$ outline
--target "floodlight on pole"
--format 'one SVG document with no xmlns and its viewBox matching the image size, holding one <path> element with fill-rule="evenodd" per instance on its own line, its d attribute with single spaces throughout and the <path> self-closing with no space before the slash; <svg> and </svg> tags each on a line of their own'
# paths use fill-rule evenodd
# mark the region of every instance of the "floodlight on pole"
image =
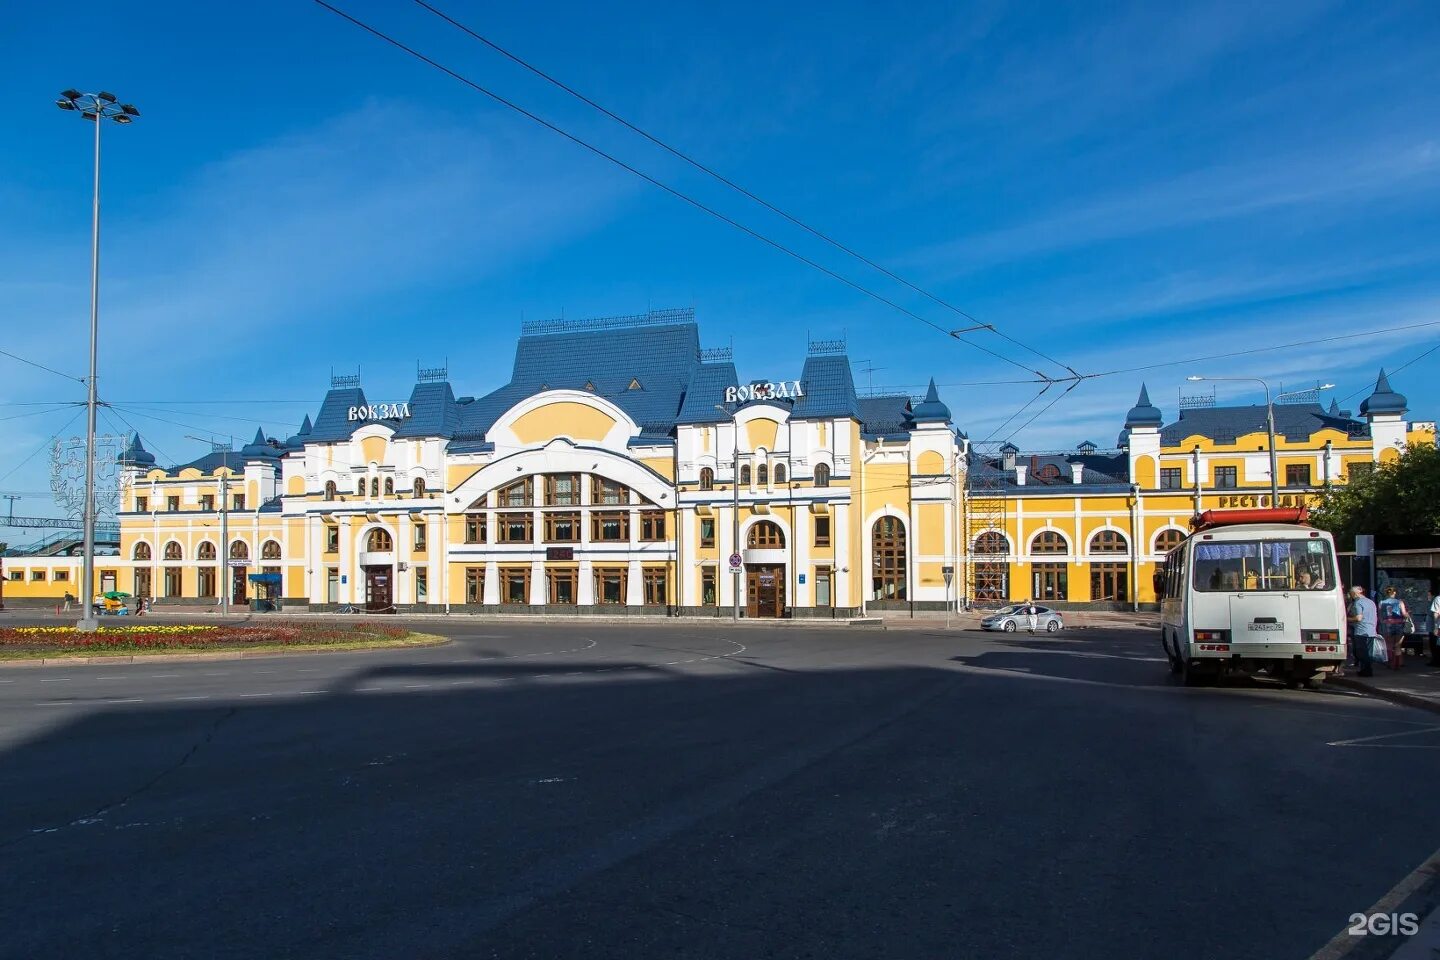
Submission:
<svg viewBox="0 0 1440 960">
<path fill-rule="evenodd" d="M 97 410 L 98 293 L 99 289 L 100 161 L 102 119 L 128 123 L 139 114 L 132 105 L 118 106 L 115 95 L 104 91 L 92 95 L 72 88 L 63 91 L 56 104 L 60 109 L 80 112 L 83 117 L 95 123 L 92 210 L 92 250 L 89 373 L 87 380 L 87 446 L 85 496 L 83 511 L 84 545 L 82 583 L 83 616 L 77 627 L 91 632 L 98 627 L 92 598 L 95 592 L 94 574 L 95 566 L 95 441 Z"/>
</svg>

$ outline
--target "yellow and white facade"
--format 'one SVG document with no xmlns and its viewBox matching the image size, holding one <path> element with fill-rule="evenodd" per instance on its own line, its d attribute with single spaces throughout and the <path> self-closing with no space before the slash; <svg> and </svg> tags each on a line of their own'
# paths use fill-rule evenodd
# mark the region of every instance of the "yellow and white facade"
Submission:
<svg viewBox="0 0 1440 960">
<path fill-rule="evenodd" d="M 728 351 L 704 351 L 688 310 L 609 320 L 528 324 L 522 333 L 510 382 L 482 397 L 455 396 L 444 371 L 423 372 L 407 401 L 373 403 L 355 378 L 334 378 L 315 418 L 286 440 L 265 438 L 169 468 L 158 465 L 137 436 L 121 459 L 126 479 L 118 555 L 97 557 L 94 592 L 114 589 L 154 598 L 156 605 L 214 606 L 222 593 L 236 603 L 266 596 L 293 608 L 392 611 L 729 616 L 736 603 L 745 616 L 844 617 L 865 611 L 943 609 L 949 604 L 1035 598 L 1058 604 L 1151 603 L 1150 573 L 1197 508 L 1261 505 L 1269 491 L 1267 434 L 1225 426 L 1253 421 L 1256 407 L 1186 412 L 1169 427 L 1145 395 L 1127 416 L 1119 450 L 1025 455 L 1013 447 L 982 457 L 956 429 L 932 382 L 927 397 L 857 397 L 843 343 L 810 343 L 800 375 L 760 382 L 739 380 Z M 1406 424 L 1404 402 L 1381 377 L 1359 420 L 1314 406 L 1285 408 L 1278 450 L 1284 497 L 1300 502 L 1357 469 L 1395 456 L 1409 442 L 1434 442 L 1433 425 Z M 80 558 L 10 556 L 4 566 L 6 603 L 49 604 L 78 589 Z"/>
</svg>

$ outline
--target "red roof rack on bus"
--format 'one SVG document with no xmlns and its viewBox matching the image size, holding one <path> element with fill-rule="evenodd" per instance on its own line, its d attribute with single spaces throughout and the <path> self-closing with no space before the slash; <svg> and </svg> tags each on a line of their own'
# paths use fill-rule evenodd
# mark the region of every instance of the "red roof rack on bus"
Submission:
<svg viewBox="0 0 1440 960">
<path fill-rule="evenodd" d="M 1306 524 L 1308 520 L 1308 507 L 1302 506 L 1297 508 L 1261 508 L 1226 510 L 1207 510 L 1192 518 L 1190 522 L 1194 531 L 1229 525 L 1264 523 L 1295 524 Z"/>
</svg>

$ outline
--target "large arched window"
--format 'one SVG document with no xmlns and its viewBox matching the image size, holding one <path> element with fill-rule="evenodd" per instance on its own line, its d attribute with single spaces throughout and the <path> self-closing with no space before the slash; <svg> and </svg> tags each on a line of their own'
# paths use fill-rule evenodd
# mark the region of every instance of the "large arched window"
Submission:
<svg viewBox="0 0 1440 960">
<path fill-rule="evenodd" d="M 389 533 L 381 528 L 376 528 L 370 532 L 367 538 L 367 551 L 372 552 L 390 552 L 393 548 L 393 540 Z"/>
<path fill-rule="evenodd" d="M 907 576 L 906 535 L 903 523 L 896 517 L 887 516 L 877 519 L 872 530 L 872 600 L 907 600 Z"/>
<path fill-rule="evenodd" d="M 412 496 L 417 499 L 425 497 L 426 493 L 426 485 L 423 478 L 416 478 L 412 485 Z"/>
<path fill-rule="evenodd" d="M 767 463 L 760 463 L 757 468 L 757 483 L 761 486 L 767 486 L 769 482 L 769 471 Z"/>
<path fill-rule="evenodd" d="M 751 485 L 751 466 L 747 464 L 741 467 L 740 476 L 740 485 Z"/>
<path fill-rule="evenodd" d="M 714 483 L 714 470 L 709 467 L 705 467 L 700 470 L 699 481 L 700 490 L 712 490 Z"/>
<path fill-rule="evenodd" d="M 747 546 L 751 549 L 779 549 L 785 547 L 785 540 L 783 531 L 776 523 L 767 520 L 758 522 L 750 528 L 747 538 Z"/>
<path fill-rule="evenodd" d="M 1128 550 L 1128 544 L 1124 536 L 1116 530 L 1101 530 L 1091 538 L 1089 546 L 1090 554 L 1125 554 Z"/>
<path fill-rule="evenodd" d="M 212 561 L 216 559 L 216 549 L 214 544 L 208 541 L 204 541 L 198 546 L 197 553 L 197 559 L 204 561 Z"/>
<path fill-rule="evenodd" d="M 1160 532 L 1155 541 L 1155 553 L 1167 553 L 1179 546 L 1186 539 L 1186 534 L 1178 529 L 1170 528 Z"/>
<path fill-rule="evenodd" d="M 262 559 L 281 559 L 281 548 L 279 543 L 273 540 L 267 540 L 262 544 L 261 555 Z"/>
<path fill-rule="evenodd" d="M 144 542 L 140 542 L 135 545 L 133 552 L 133 559 L 138 560 L 148 560 L 152 559 L 152 551 L 150 545 Z"/>
<path fill-rule="evenodd" d="M 165 560 L 181 560 L 183 557 L 181 545 L 177 542 L 172 540 L 166 543 L 163 552 L 163 556 Z"/>
<path fill-rule="evenodd" d="M 1000 532 L 991 530 L 982 533 L 976 537 L 973 546 L 973 552 L 978 555 L 1005 555 L 1009 553 L 1009 544 L 1007 538 Z"/>
<path fill-rule="evenodd" d="M 815 465 L 814 472 L 814 482 L 816 487 L 828 487 L 830 480 L 830 469 L 827 464 L 822 463 Z"/>
<path fill-rule="evenodd" d="M 1066 554 L 1068 549 L 1066 541 L 1060 533 L 1051 530 L 1041 532 L 1034 537 L 1031 544 L 1031 554 Z"/>
<path fill-rule="evenodd" d="M 782 464 L 776 464 L 774 474 L 775 483 L 778 484 L 785 483 L 787 474 L 785 466 Z"/>
<path fill-rule="evenodd" d="M 327 481 L 324 486 L 324 498 L 328 501 L 332 501 L 336 499 L 337 495 L 337 487 L 335 481 Z"/>
<path fill-rule="evenodd" d="M 229 555 L 231 559 L 249 559 L 249 549 L 247 544 L 242 540 L 234 540 L 230 546 Z"/>
</svg>

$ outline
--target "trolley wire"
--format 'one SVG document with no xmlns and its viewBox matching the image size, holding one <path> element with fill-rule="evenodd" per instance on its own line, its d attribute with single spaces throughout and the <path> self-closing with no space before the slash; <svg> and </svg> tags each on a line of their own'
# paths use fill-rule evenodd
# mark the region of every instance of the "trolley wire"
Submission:
<svg viewBox="0 0 1440 960">
<path fill-rule="evenodd" d="M 961 331 L 951 330 L 917 313 L 859 282 L 848 277 L 789 247 L 670 185 L 471 79 L 390 35 L 324 0 L 313 0 L 316 4 L 375 37 L 579 146 L 699 210 L 784 254 L 917 321 L 996 359 L 1036 375 L 1041 382 L 1067 378 L 1053 378 L 1038 370 L 1033 370 L 1016 360 L 965 337 Z"/>
<path fill-rule="evenodd" d="M 673 156 L 836 249 L 975 325 L 977 329 L 985 329 L 1048 362 L 1066 370 L 1072 375 L 1079 375 L 1072 367 L 1000 330 L 994 324 L 982 322 L 968 312 L 913 282 L 767 200 L 687 153 L 642 128 L 441 10 L 425 0 L 413 0 L 417 5 L 523 68 L 578 100 Z"/>
</svg>

